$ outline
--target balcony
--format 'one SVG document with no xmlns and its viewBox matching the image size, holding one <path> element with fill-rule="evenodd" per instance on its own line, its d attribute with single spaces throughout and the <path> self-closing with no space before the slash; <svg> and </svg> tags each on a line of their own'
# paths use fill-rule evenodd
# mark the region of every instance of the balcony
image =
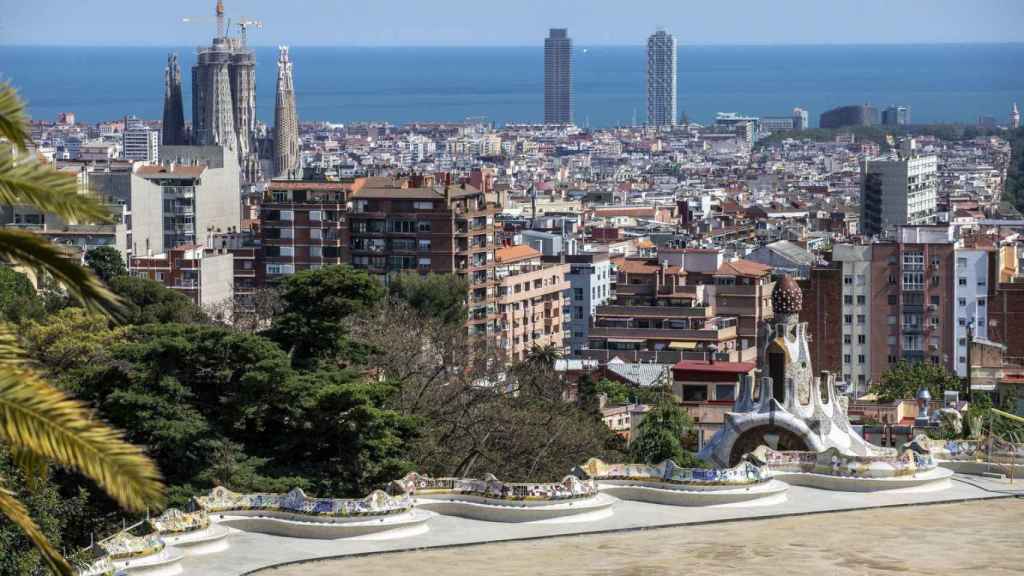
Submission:
<svg viewBox="0 0 1024 576">
<path fill-rule="evenodd" d="M 697 318 L 712 318 L 711 309 L 707 307 L 655 306 L 636 306 L 606 305 L 597 307 L 595 316 L 604 317 L 647 318 L 669 319 L 674 318 L 688 319 Z"/>
<path fill-rule="evenodd" d="M 589 336 L 591 339 L 598 338 L 656 340 L 671 341 L 702 341 L 711 343 L 732 340 L 736 338 L 736 326 L 732 325 L 716 329 L 701 329 L 695 330 L 677 329 L 644 328 L 622 327 L 612 327 L 594 326 L 590 328 Z"/>
</svg>

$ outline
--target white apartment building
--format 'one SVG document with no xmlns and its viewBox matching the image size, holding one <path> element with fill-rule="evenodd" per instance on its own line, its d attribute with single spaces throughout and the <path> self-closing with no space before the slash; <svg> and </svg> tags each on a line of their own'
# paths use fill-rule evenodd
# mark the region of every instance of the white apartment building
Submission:
<svg viewBox="0 0 1024 576">
<path fill-rule="evenodd" d="M 983 250 L 967 249 L 957 249 L 955 253 L 956 259 L 956 281 L 954 293 L 954 300 L 956 324 L 955 328 L 956 356 L 954 360 L 957 375 L 965 378 L 967 371 L 968 328 L 973 329 L 974 339 L 987 339 L 988 311 L 988 273 L 989 253 Z"/>
<path fill-rule="evenodd" d="M 901 150 L 895 158 L 864 161 L 861 192 L 861 232 L 868 236 L 880 235 L 898 226 L 932 224 L 936 222 L 938 188 L 937 157 L 933 155 L 916 155 L 912 139 L 901 143 Z"/>
<path fill-rule="evenodd" d="M 159 158 L 160 132 L 141 123 L 137 123 L 129 126 L 122 135 L 122 157 L 126 160 L 145 162 L 157 162 Z"/>
<path fill-rule="evenodd" d="M 598 306 L 606 304 L 613 297 L 611 283 L 612 272 L 608 255 L 601 253 L 585 253 L 587 254 L 565 255 L 565 261 L 570 267 L 566 277 L 570 285 L 568 303 L 569 320 L 564 329 L 566 342 L 571 354 L 575 356 L 588 347 L 590 324 Z"/>
<path fill-rule="evenodd" d="M 833 260 L 842 264 L 842 366 L 843 380 L 849 383 L 856 396 L 866 393 L 871 377 L 871 360 L 870 331 L 872 310 L 871 305 L 872 286 L 871 279 L 872 249 L 871 245 L 861 245 L 839 244 L 834 247 Z"/>
</svg>

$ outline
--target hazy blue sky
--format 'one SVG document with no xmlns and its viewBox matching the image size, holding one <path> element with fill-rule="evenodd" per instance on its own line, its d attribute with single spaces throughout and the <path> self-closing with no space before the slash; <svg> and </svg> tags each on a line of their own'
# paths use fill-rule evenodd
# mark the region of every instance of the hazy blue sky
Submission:
<svg viewBox="0 0 1024 576">
<path fill-rule="evenodd" d="M 1024 41 L 1024 0 L 473 0 L 224 0 L 228 16 L 262 19 L 265 29 L 250 34 L 252 44 L 331 45 L 538 45 L 549 27 L 567 27 L 578 45 L 641 44 L 651 31 L 660 25 L 675 33 L 680 42 L 691 44 L 738 44 L 1004 42 Z M 0 0 L 7 17 L 0 25 L 0 44 L 187 45 L 203 43 L 212 36 L 213 22 L 182 24 L 181 17 L 212 15 L 215 0 Z"/>
</svg>

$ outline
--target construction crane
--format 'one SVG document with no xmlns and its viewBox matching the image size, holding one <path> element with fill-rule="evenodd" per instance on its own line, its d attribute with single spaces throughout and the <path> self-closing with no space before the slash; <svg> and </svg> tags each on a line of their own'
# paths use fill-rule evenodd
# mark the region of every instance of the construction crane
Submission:
<svg viewBox="0 0 1024 576">
<path fill-rule="evenodd" d="M 247 30 L 251 27 L 257 29 L 262 29 L 263 23 L 258 20 L 251 20 L 243 17 L 241 20 L 235 23 L 239 30 L 242 43 L 245 44 L 247 39 Z"/>
<path fill-rule="evenodd" d="M 215 20 L 217 27 L 217 37 L 221 38 L 225 36 L 225 29 L 224 16 L 225 12 L 222 0 L 218 0 L 216 4 L 215 13 L 214 17 L 205 16 L 195 17 L 183 17 L 181 20 L 182 23 L 208 23 Z M 229 21 L 228 28 L 230 28 L 230 19 Z"/>
</svg>

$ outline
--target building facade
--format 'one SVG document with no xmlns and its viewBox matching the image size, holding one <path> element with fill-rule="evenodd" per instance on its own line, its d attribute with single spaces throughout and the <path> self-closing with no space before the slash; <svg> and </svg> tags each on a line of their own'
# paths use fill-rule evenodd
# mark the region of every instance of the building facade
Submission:
<svg viewBox="0 0 1024 576">
<path fill-rule="evenodd" d="M 820 115 L 819 124 L 820 128 L 827 129 L 833 129 L 849 127 L 869 126 L 878 124 L 878 112 L 876 108 L 866 105 L 860 105 L 844 106 L 832 109 L 825 112 Z"/>
<path fill-rule="evenodd" d="M 430 175 L 405 179 L 369 178 L 361 189 L 353 194 L 349 222 L 351 262 L 354 267 L 365 269 L 386 284 L 391 274 L 406 272 L 455 274 L 468 283 L 469 318 L 467 324 L 470 336 L 492 336 L 497 334 L 496 281 L 494 267 L 495 237 L 494 218 L 496 207 L 485 192 L 466 184 L 439 183 Z"/>
<path fill-rule="evenodd" d="M 937 157 L 932 155 L 918 155 L 910 142 L 902 144 L 902 149 L 894 159 L 864 160 L 861 190 L 861 232 L 866 236 L 874 236 L 891 232 L 896 226 L 930 224 L 936 222 L 938 201 L 938 186 Z"/>
<path fill-rule="evenodd" d="M 174 247 L 164 253 L 148 256 L 130 258 L 131 275 L 153 280 L 188 297 L 192 302 L 201 307 L 218 305 L 232 301 L 234 297 L 234 269 L 233 256 L 225 250 L 212 250 L 200 245 Z"/>
<path fill-rule="evenodd" d="M 881 116 L 881 124 L 885 126 L 905 126 L 911 124 L 910 115 L 910 108 L 906 106 L 890 106 L 882 111 Z"/>
<path fill-rule="evenodd" d="M 271 180 L 260 207 L 259 230 L 263 252 L 263 275 L 269 281 L 306 270 L 350 262 L 347 203 L 352 195 L 364 185 L 365 177 L 338 181 Z"/>
<path fill-rule="evenodd" d="M 549 124 L 571 124 L 573 120 L 572 75 L 572 41 L 567 34 L 567 29 L 556 29 L 552 28 L 545 42 L 544 63 L 545 67 L 544 74 L 545 87 L 544 98 L 544 123 Z"/>
<path fill-rule="evenodd" d="M 647 48 L 647 80 L 646 87 L 648 124 L 652 126 L 674 126 L 677 120 L 677 45 L 675 37 L 666 31 L 660 30 L 648 37 Z"/>
<path fill-rule="evenodd" d="M 571 355 L 577 356 L 588 346 L 589 338 L 590 319 L 594 316 L 599 306 L 603 306 L 614 298 L 612 286 L 613 271 L 607 254 L 601 253 L 585 253 L 573 255 L 566 255 L 563 261 L 570 266 L 566 276 L 569 284 L 568 289 L 567 307 L 569 319 L 564 329 L 568 348 Z"/>
<path fill-rule="evenodd" d="M 126 121 L 126 126 L 122 136 L 122 155 L 125 160 L 144 162 L 155 162 L 159 161 L 160 132 L 139 121 Z"/>
<path fill-rule="evenodd" d="M 543 262 L 541 253 L 529 246 L 519 245 L 498 249 L 495 254 L 496 297 L 500 331 L 498 345 L 508 361 L 524 361 L 533 348 L 553 347 L 561 352 L 564 347 L 564 332 L 565 327 L 564 296 L 570 286 L 565 279 L 569 264 Z"/>
</svg>

